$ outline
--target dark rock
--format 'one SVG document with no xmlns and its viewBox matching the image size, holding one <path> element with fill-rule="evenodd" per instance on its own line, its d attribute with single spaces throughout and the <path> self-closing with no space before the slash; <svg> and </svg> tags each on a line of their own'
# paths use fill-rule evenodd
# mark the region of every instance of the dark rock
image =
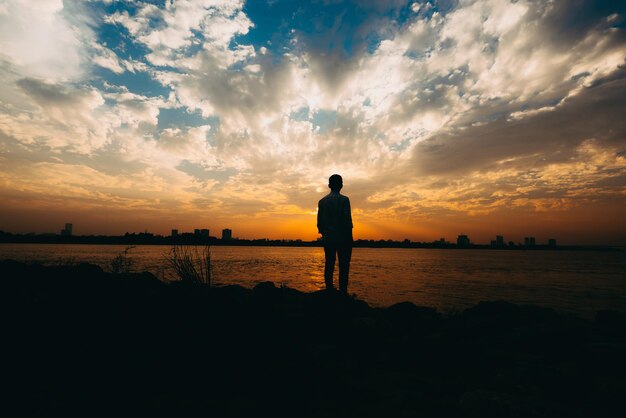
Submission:
<svg viewBox="0 0 626 418">
<path fill-rule="evenodd" d="M 80 263 L 75 267 L 68 266 L 68 270 L 69 269 L 75 270 L 76 275 L 99 275 L 104 272 L 100 266 L 88 263 Z"/>
<path fill-rule="evenodd" d="M 548 308 L 531 305 L 517 305 L 509 302 L 501 301 L 482 301 L 477 305 L 467 309 L 462 313 L 463 318 L 468 321 L 486 325 L 511 327 L 512 326 L 527 326 L 533 324 L 543 323 L 560 319 L 559 315 L 552 309 Z"/>
<path fill-rule="evenodd" d="M 466 319 L 488 319 L 496 317 L 500 317 L 515 318 L 520 312 L 520 307 L 512 303 L 504 301 L 482 301 L 477 305 L 463 311 L 463 317 Z"/>
<path fill-rule="evenodd" d="M 605 327 L 608 327 L 616 329 L 626 329 L 626 319 L 623 315 L 618 312 L 611 310 L 601 310 L 597 312 L 595 318 L 595 323 Z"/>
<path fill-rule="evenodd" d="M 277 291 L 278 289 L 273 282 L 269 281 L 265 281 L 265 282 L 258 283 L 258 284 L 254 286 L 253 291 L 255 293 L 272 293 Z"/>
<path fill-rule="evenodd" d="M 457 316 L 443 317 L 434 309 L 403 302 L 387 308 L 371 308 L 363 301 L 335 292 L 305 293 L 263 281 L 251 290 L 238 286 L 213 287 L 182 283 L 163 284 L 150 274 L 114 275 L 92 266 L 45 267 L 38 265 L 0 261 L 0 299 L 9 313 L 3 333 L 9 366 L 4 376 L 15 393 L 4 394 L 23 410 L 21 416 L 62 415 L 80 400 L 82 410 L 108 405 L 114 415 L 113 399 L 130 399 L 136 406 L 133 415 L 198 416 L 280 416 L 332 416 L 478 416 L 482 417 L 587 416 L 609 417 L 621 404 L 626 385 L 626 361 L 622 314 L 599 311 L 595 321 L 573 320 L 546 308 L 485 301 Z"/>
<path fill-rule="evenodd" d="M 216 299 L 218 297 L 224 298 L 230 301 L 235 301 L 242 302 L 249 296 L 250 290 L 243 287 L 239 285 L 227 285 L 213 288 Z"/>
<path fill-rule="evenodd" d="M 274 283 L 270 281 L 267 281 L 256 284 L 252 290 L 252 294 L 253 300 L 257 303 L 259 303 L 272 308 L 281 300 L 282 294 L 281 290 L 276 287 Z"/>
<path fill-rule="evenodd" d="M 461 398 L 459 404 L 464 416 L 468 417 L 485 418 L 522 418 L 543 417 L 552 416 L 539 408 L 531 399 L 489 390 L 478 389 L 467 392 Z"/>
<path fill-rule="evenodd" d="M 390 316 L 397 319 L 408 320 L 432 320 L 439 319 L 441 316 L 435 308 L 420 306 L 418 306 L 410 302 L 400 302 L 386 308 L 385 312 Z"/>
</svg>

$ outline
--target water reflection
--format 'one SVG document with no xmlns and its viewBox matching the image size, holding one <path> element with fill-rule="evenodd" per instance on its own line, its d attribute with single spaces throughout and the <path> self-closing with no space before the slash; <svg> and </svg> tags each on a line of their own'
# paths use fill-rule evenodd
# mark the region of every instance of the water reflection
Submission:
<svg viewBox="0 0 626 418">
<path fill-rule="evenodd" d="M 310 255 L 308 259 L 308 263 L 310 267 L 307 271 L 308 279 L 304 285 L 306 286 L 301 290 L 308 291 L 313 291 L 320 290 L 325 288 L 323 271 L 324 265 L 324 252 L 322 248 L 314 248 Z"/>
</svg>

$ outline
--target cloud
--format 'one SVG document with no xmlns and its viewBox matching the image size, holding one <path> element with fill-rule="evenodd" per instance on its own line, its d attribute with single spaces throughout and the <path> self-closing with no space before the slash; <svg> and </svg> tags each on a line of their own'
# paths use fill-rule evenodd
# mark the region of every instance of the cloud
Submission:
<svg viewBox="0 0 626 418">
<path fill-rule="evenodd" d="M 184 56 L 187 49 L 204 44 L 210 47 L 226 51 L 231 40 L 235 35 L 246 33 L 252 24 L 242 11 L 243 1 L 213 0 L 183 0 L 175 2 L 166 2 L 162 9 L 149 2 L 137 2 L 135 12 L 119 11 L 107 17 L 104 22 L 122 25 L 136 41 L 144 45 L 151 51 L 146 57 L 150 62 L 156 65 L 167 65 L 176 66 L 176 61 Z"/>
<path fill-rule="evenodd" d="M 417 220 L 488 216 L 507 210 L 574 211 L 597 198 L 605 202 L 623 202 L 625 137 L 624 110 L 626 41 L 623 23 L 626 13 L 621 3 L 602 1 L 557 2 L 492 0 L 413 2 L 352 1 L 280 2 L 265 6 L 238 1 L 192 0 L 158 3 L 148 1 L 89 3 L 49 1 L 37 15 L 25 2 L 10 0 L 0 10 L 0 128 L 5 159 L 19 157 L 27 171 L 56 180 L 35 187 L 34 177 L 20 175 L 15 165 L 3 165 L 4 191 L 29 190 L 33 199 L 47 187 L 46 197 L 67 195 L 95 205 L 98 200 L 122 207 L 128 200 L 148 211 L 174 207 L 197 215 L 206 204 L 215 218 L 246 217 L 308 219 L 330 173 L 343 173 L 359 221 L 382 235 L 386 219 L 406 225 Z"/>
<path fill-rule="evenodd" d="M 626 89 L 626 77 L 586 88 L 576 96 L 569 99 L 554 109 L 530 115 L 520 120 L 509 120 L 503 117 L 488 124 L 464 127 L 434 136 L 415 146 L 412 164 L 419 174 L 459 174 L 464 172 L 483 169 L 488 170 L 504 161 L 522 157 L 538 155 L 533 161 L 532 165 L 544 165 L 555 159 L 560 161 L 572 158 L 572 152 L 586 140 L 595 139 L 616 152 L 626 145 L 624 135 L 626 131 L 626 124 L 621 116 L 626 110 L 626 104 L 621 99 Z"/>
<path fill-rule="evenodd" d="M 52 80 L 67 80 L 80 78 L 84 73 L 84 67 L 86 55 L 86 49 L 83 42 L 86 34 L 71 22 L 65 12 L 63 0 L 51 0 L 39 1 L 36 8 L 29 1 L 7 0 L 0 11 L 0 57 L 4 62 L 0 65 L 5 68 L 9 67 L 23 76 L 46 78 Z"/>
<path fill-rule="evenodd" d="M 94 55 L 92 59 L 92 63 L 103 68 L 105 68 L 117 74 L 120 74 L 126 71 L 134 71 L 134 67 L 128 64 L 119 58 L 115 52 L 97 43 L 93 43 L 92 47 L 94 51 Z"/>
</svg>

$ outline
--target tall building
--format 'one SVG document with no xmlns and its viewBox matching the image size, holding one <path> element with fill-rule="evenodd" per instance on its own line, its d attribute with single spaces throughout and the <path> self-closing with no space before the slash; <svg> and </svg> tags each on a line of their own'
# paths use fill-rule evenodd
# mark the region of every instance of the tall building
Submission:
<svg viewBox="0 0 626 418">
<path fill-rule="evenodd" d="M 528 247 L 532 247 L 535 246 L 536 242 L 535 237 L 525 237 L 524 240 L 524 245 Z"/>
<path fill-rule="evenodd" d="M 457 246 L 462 247 L 464 247 L 469 246 L 470 242 L 469 237 L 466 235 L 458 235 L 457 242 Z"/>
<path fill-rule="evenodd" d="M 174 237 L 178 237 L 179 234 L 178 229 L 172 229 L 171 232 L 171 236 Z"/>
<path fill-rule="evenodd" d="M 222 240 L 232 240 L 232 230 L 227 228 L 222 230 Z"/>
<path fill-rule="evenodd" d="M 501 247 L 505 246 L 505 244 L 503 236 L 499 235 L 497 235 L 496 238 L 496 246 Z"/>
<path fill-rule="evenodd" d="M 552 247 L 556 247 L 557 243 L 556 245 L 556 239 L 552 238 L 550 239 L 548 239 L 548 246 Z"/>
<path fill-rule="evenodd" d="M 60 234 L 63 236 L 72 236 L 73 223 L 66 223 L 65 226 L 65 228 L 61 230 Z"/>
<path fill-rule="evenodd" d="M 194 235 L 197 237 L 208 238 L 209 236 L 209 229 L 194 229 Z"/>
</svg>

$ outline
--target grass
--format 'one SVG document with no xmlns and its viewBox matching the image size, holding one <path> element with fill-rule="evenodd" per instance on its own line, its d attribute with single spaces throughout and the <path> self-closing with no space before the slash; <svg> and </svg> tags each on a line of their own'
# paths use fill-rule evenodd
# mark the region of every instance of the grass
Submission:
<svg viewBox="0 0 626 418">
<path fill-rule="evenodd" d="M 211 286 L 212 279 L 210 246 L 196 246 L 176 245 L 170 251 L 167 260 L 177 276 L 179 281 L 199 285 Z"/>
<path fill-rule="evenodd" d="M 109 268 L 110 272 L 116 274 L 120 274 L 129 273 L 132 271 L 133 261 L 129 254 L 130 250 L 136 247 L 133 246 L 127 246 L 125 250 L 116 256 L 110 261 Z"/>
</svg>

